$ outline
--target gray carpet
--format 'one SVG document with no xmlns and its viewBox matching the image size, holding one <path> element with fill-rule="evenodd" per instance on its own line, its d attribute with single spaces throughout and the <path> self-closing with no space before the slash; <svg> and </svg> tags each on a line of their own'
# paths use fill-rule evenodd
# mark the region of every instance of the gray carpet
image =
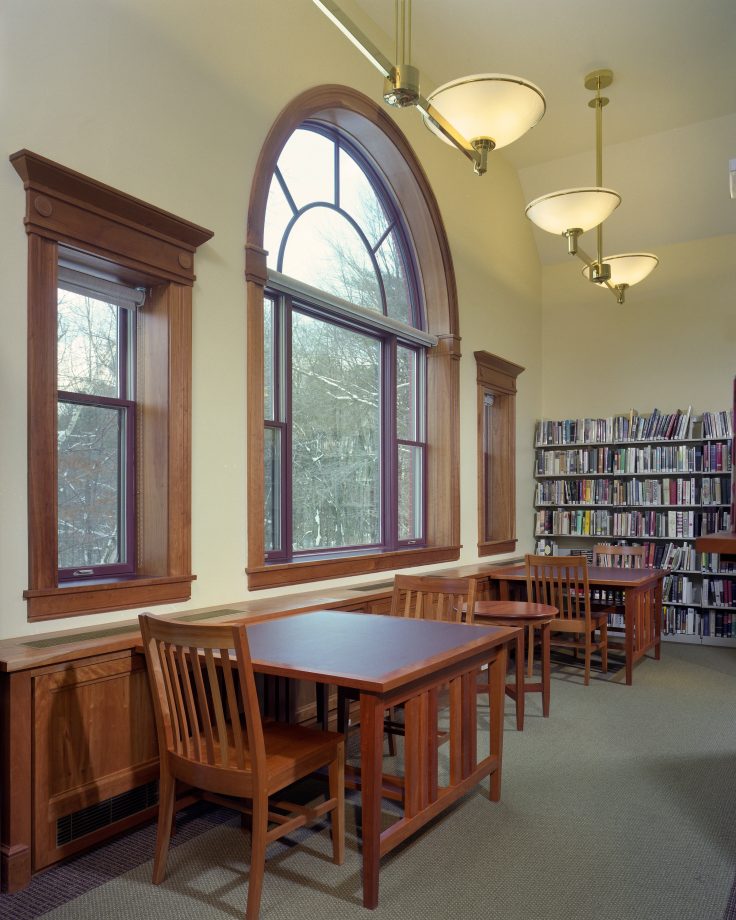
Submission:
<svg viewBox="0 0 736 920">
<path fill-rule="evenodd" d="M 736 799 L 732 792 L 736 752 L 733 699 L 736 688 L 736 650 L 665 645 L 661 662 L 644 661 L 635 668 L 633 686 L 598 676 L 584 689 L 580 672 L 559 667 L 553 681 L 551 718 L 542 720 L 539 695 L 529 696 L 525 732 L 515 732 L 512 701 L 507 701 L 502 802 L 488 802 L 486 784 L 382 862 L 380 904 L 372 916 L 405 920 L 460 917 L 469 920 L 725 920 L 736 866 Z M 167 881 L 157 888 L 150 883 L 150 862 L 137 867 L 43 914 L 44 920 L 102 920 L 242 918 L 248 874 L 248 842 L 236 818 L 183 841 L 170 852 Z M 331 864 L 328 831 L 299 832 L 299 847 L 276 843 L 269 850 L 261 914 L 264 920 L 347 920 L 371 916 L 362 906 L 354 804 L 348 808 L 348 852 L 342 868 Z M 480 696 L 481 722 L 485 727 L 485 710 Z"/>
</svg>

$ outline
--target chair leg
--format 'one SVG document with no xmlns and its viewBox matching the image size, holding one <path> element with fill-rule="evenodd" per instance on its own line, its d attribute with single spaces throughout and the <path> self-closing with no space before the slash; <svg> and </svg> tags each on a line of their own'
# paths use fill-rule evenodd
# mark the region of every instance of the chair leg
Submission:
<svg viewBox="0 0 736 920">
<path fill-rule="evenodd" d="M 343 864 L 345 853 L 345 816 L 344 793 L 344 776 L 345 754 L 344 743 L 339 743 L 336 758 L 330 763 L 328 772 L 329 778 L 329 796 L 337 801 L 331 815 L 331 833 L 333 848 L 333 862 L 339 865 Z"/>
<path fill-rule="evenodd" d="M 268 795 L 258 792 L 253 799 L 251 862 L 246 907 L 245 920 L 258 920 L 260 911 L 260 905 L 265 867 L 266 837 L 268 825 Z"/>
<path fill-rule="evenodd" d="M 158 803 L 158 825 L 156 829 L 156 851 L 153 858 L 153 884 L 158 885 L 163 881 L 166 874 L 166 858 L 169 852 L 169 841 L 171 837 L 171 826 L 174 816 L 174 799 L 176 791 L 176 780 L 169 772 L 162 769 L 159 782 Z"/>
<path fill-rule="evenodd" d="M 585 668 L 584 685 L 588 687 L 590 680 L 591 655 L 592 653 L 592 635 L 590 631 L 586 629 L 585 636 Z"/>
<path fill-rule="evenodd" d="M 607 634 L 607 619 L 602 622 L 600 633 L 601 646 L 602 671 L 607 674 L 608 668 L 608 650 L 607 643 L 608 639 Z"/>
<path fill-rule="evenodd" d="M 533 678 L 534 664 L 534 632 L 532 624 L 528 625 L 528 647 L 527 654 L 528 658 L 527 673 L 529 678 Z"/>
</svg>

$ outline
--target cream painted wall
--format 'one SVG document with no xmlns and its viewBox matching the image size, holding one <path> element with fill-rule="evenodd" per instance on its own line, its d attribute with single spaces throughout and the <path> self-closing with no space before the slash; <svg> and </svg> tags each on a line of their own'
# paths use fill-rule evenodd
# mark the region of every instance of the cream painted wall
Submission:
<svg viewBox="0 0 736 920">
<path fill-rule="evenodd" d="M 543 377 L 542 410 L 546 418 L 606 416 L 634 408 L 647 413 L 655 406 L 666 413 L 692 405 L 695 411 L 727 409 L 731 404 L 732 381 L 736 371 L 736 235 L 729 235 L 656 248 L 661 263 L 648 279 L 628 291 L 625 305 L 617 306 L 612 294 L 597 289 L 581 277 L 578 259 L 543 269 Z"/>
<path fill-rule="evenodd" d="M 5 0 L 0 9 L 0 121 L 5 155 L 0 165 L 0 250 L 3 255 L 0 360 L 0 638 L 131 618 L 135 610 L 29 626 L 21 594 L 27 583 L 26 464 L 26 243 L 22 224 L 24 201 L 21 182 L 5 157 L 24 147 L 213 230 L 215 238 L 198 252 L 194 295 L 193 438 L 193 570 L 198 576 L 188 608 L 232 602 L 247 597 L 245 573 L 245 326 L 243 264 L 244 224 L 250 184 L 262 141 L 282 106 L 308 86 L 341 81 L 377 98 L 381 79 L 308 0 L 281 3 L 185 0 Z M 541 274 L 516 175 L 499 153 L 485 179 L 477 179 L 464 159 L 429 135 L 414 112 L 399 112 L 396 118 L 418 153 L 437 195 L 450 239 L 459 289 L 464 356 L 461 363 L 462 501 L 462 562 L 476 559 L 476 462 L 474 349 L 486 349 L 524 365 L 518 400 L 519 484 L 517 501 L 520 538 L 530 542 L 531 431 L 540 410 Z"/>
</svg>

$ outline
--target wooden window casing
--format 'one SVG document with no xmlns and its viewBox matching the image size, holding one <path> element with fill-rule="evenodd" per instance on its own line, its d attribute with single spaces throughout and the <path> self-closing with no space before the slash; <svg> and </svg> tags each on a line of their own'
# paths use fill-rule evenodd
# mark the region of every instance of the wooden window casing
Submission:
<svg viewBox="0 0 736 920">
<path fill-rule="evenodd" d="M 366 96 L 344 86 L 322 86 L 304 92 L 285 108 L 267 136 L 256 167 L 248 211 L 246 251 L 247 310 L 248 540 L 248 588 L 259 589 L 459 559 L 459 363 L 460 359 L 457 298 L 452 259 L 437 202 L 413 150 L 388 114 Z M 306 120 L 334 128 L 345 135 L 382 177 L 400 207 L 414 251 L 428 332 L 437 337 L 437 345 L 429 349 L 427 363 L 427 494 L 433 496 L 427 511 L 426 546 L 373 553 L 348 554 L 327 559 L 268 564 L 264 546 L 263 305 L 267 274 L 264 228 L 268 191 L 281 149 L 294 130 Z"/>
<path fill-rule="evenodd" d="M 515 415 L 516 379 L 525 368 L 485 351 L 474 352 L 476 367 L 478 417 L 478 555 L 483 556 L 513 552 L 516 547 L 515 469 L 516 465 L 515 453 L 516 433 Z M 492 407 L 488 408 L 488 395 L 492 396 Z"/>
<path fill-rule="evenodd" d="M 28 472 L 29 556 L 28 619 L 34 621 L 187 600 L 191 593 L 191 409 L 191 316 L 194 255 L 197 247 L 213 236 L 211 232 L 23 149 L 9 157 L 26 190 L 25 226 L 28 239 Z M 56 407 L 57 271 L 59 263 L 130 286 L 144 285 L 150 290 L 144 309 L 137 311 L 136 481 L 137 558 L 135 575 L 59 584 L 57 538 L 57 432 Z"/>
</svg>

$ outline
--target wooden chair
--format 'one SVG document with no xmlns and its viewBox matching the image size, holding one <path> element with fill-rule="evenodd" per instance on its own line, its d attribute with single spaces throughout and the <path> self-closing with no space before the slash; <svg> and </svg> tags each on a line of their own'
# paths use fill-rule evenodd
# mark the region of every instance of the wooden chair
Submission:
<svg viewBox="0 0 736 920">
<path fill-rule="evenodd" d="M 444 578 L 440 576 L 417 576 L 395 575 L 390 615 L 410 618 L 440 620 L 457 623 L 462 622 L 464 615 L 472 623 L 476 597 L 476 580 L 472 578 Z M 338 731 L 347 732 L 350 724 L 349 717 L 350 703 L 357 698 L 357 693 L 346 688 L 338 688 Z M 403 733 L 402 726 L 395 720 L 393 710 L 385 722 L 389 741 L 389 753 L 395 753 L 393 735 Z"/>
<path fill-rule="evenodd" d="M 616 546 L 605 544 L 598 544 L 593 547 L 593 565 L 607 567 L 632 568 L 646 568 L 646 549 L 642 546 Z"/>
<path fill-rule="evenodd" d="M 160 799 L 153 876 L 154 885 L 163 881 L 175 803 L 176 782 L 201 791 L 202 797 L 252 815 L 252 851 L 245 920 L 258 919 L 267 847 L 270 842 L 331 812 L 333 861 L 340 865 L 344 858 L 344 738 L 338 734 L 278 723 L 262 723 L 245 627 L 237 625 L 198 625 L 162 620 L 146 614 L 139 616 L 156 719 L 160 759 Z M 327 800 L 315 806 L 292 805 L 279 799 L 269 812 L 269 797 L 325 765 L 328 769 L 329 787 Z M 250 808 L 241 801 L 250 799 Z"/>
<path fill-rule="evenodd" d="M 390 615 L 422 619 L 442 620 L 457 623 L 462 622 L 465 610 L 467 621 L 472 623 L 476 598 L 476 580 L 471 578 L 444 578 L 440 576 L 418 576 L 396 575 L 394 581 Z"/>
<path fill-rule="evenodd" d="M 593 650 L 600 651 L 603 673 L 607 672 L 608 660 L 607 611 L 592 611 L 586 557 L 559 557 L 526 555 L 527 599 L 532 602 L 550 605 L 557 608 L 558 616 L 551 621 L 551 645 L 571 648 L 576 651 L 583 648 L 585 656 L 585 668 L 584 685 L 589 685 L 591 657 Z"/>
</svg>

